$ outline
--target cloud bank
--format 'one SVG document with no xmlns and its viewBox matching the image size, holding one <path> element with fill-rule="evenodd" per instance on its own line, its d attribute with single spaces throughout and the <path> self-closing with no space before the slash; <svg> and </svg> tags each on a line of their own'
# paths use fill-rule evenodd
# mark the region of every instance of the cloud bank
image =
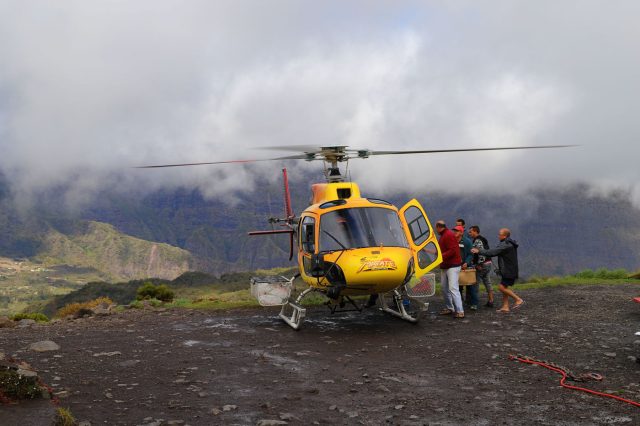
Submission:
<svg viewBox="0 0 640 426">
<path fill-rule="evenodd" d="M 519 192 L 538 185 L 566 185 L 584 181 L 599 189 L 623 188 L 640 200 L 635 159 L 640 156 L 637 105 L 640 93 L 640 57 L 637 53 L 639 3 L 634 1 L 518 2 L 380 2 L 306 1 L 244 2 L 172 1 L 30 2 L 5 1 L 0 6 L 0 169 L 10 180 L 13 192 L 25 197 L 55 188 L 65 188 L 70 202 L 86 199 L 99 190 L 141 191 L 176 186 L 199 187 L 206 196 L 221 196 L 234 190 L 253 189 L 266 179 L 276 180 L 282 164 L 292 168 L 292 174 L 320 174 L 320 163 L 233 165 L 152 170 L 131 169 L 138 165 L 270 157 L 270 153 L 251 148 L 278 145 L 342 145 L 373 149 L 431 149 L 518 145 L 579 144 L 577 149 L 387 157 L 352 161 L 348 167 L 354 179 L 367 179 L 367 193 L 437 188 L 461 192 L 488 189 Z"/>
</svg>

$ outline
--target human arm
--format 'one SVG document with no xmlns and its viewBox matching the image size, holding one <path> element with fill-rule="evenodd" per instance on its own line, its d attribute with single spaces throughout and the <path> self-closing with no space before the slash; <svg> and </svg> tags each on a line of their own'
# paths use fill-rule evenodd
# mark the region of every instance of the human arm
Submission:
<svg viewBox="0 0 640 426">
<path fill-rule="evenodd" d="M 477 250 L 477 253 L 486 257 L 493 257 L 498 256 L 504 252 L 508 247 L 508 245 L 502 241 L 497 244 L 495 248 L 491 249 L 472 249 L 473 251 Z"/>
</svg>

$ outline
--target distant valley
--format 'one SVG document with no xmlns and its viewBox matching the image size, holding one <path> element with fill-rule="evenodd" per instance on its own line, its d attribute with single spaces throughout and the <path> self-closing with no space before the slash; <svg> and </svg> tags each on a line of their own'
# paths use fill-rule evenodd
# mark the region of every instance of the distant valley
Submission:
<svg viewBox="0 0 640 426">
<path fill-rule="evenodd" d="M 67 229 L 68 235 L 52 228 L 40 235 L 41 239 L 37 254 L 29 258 L 17 257 L 9 258 L 0 256 L 0 314 L 19 311 L 34 301 L 45 301 L 52 297 L 62 295 L 79 288 L 92 281 L 107 281 L 112 282 L 151 277 L 173 279 L 191 269 L 191 256 L 188 251 L 162 243 L 156 243 L 129 236 L 116 231 L 112 225 L 103 223 L 78 221 L 72 230 Z"/>
</svg>

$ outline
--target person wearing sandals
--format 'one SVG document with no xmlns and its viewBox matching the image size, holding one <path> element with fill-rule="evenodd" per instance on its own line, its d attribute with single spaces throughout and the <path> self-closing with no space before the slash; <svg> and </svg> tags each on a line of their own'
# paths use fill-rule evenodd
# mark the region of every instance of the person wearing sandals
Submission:
<svg viewBox="0 0 640 426">
<path fill-rule="evenodd" d="M 457 225 L 451 229 L 458 242 L 462 263 L 461 270 L 465 270 L 468 268 L 472 267 L 473 256 L 470 250 L 472 247 L 472 242 L 470 238 L 465 235 L 464 220 L 462 219 L 457 219 L 456 221 Z M 462 286 L 459 286 L 459 289 L 463 305 L 474 311 L 478 309 L 478 284 Z"/>
<path fill-rule="evenodd" d="M 472 253 L 487 257 L 498 257 L 498 270 L 496 271 L 501 277 L 499 289 L 503 296 L 502 307 L 496 311 L 499 313 L 508 313 L 512 309 L 518 309 L 525 303 L 523 299 L 516 294 L 511 288 L 515 283 L 518 277 L 518 263 L 517 252 L 518 244 L 515 240 L 511 239 L 511 231 L 507 228 L 502 228 L 499 232 L 499 242 L 495 248 L 482 250 L 477 248 L 472 248 Z M 514 305 L 510 308 L 509 301 L 510 297 L 514 299 Z"/>
<path fill-rule="evenodd" d="M 488 296 L 488 300 L 485 306 L 492 308 L 494 307 L 494 294 L 490 276 L 490 274 L 492 267 L 492 262 L 490 258 L 481 255 L 477 254 L 473 254 L 473 264 L 476 270 L 477 281 L 483 283 Z M 481 235 L 479 226 L 474 225 L 469 228 L 469 235 L 473 240 L 473 246 L 481 250 L 490 248 L 489 244 L 485 237 Z"/>
<path fill-rule="evenodd" d="M 445 222 L 441 220 L 436 223 L 436 230 L 440 237 L 438 241 L 442 255 L 442 263 L 440 264 L 441 274 L 441 282 L 445 307 L 440 313 L 440 315 L 449 315 L 453 314 L 455 318 L 464 318 L 464 312 L 463 305 L 459 289 L 459 278 L 462 262 L 458 243 L 452 231 L 447 228 Z"/>
</svg>

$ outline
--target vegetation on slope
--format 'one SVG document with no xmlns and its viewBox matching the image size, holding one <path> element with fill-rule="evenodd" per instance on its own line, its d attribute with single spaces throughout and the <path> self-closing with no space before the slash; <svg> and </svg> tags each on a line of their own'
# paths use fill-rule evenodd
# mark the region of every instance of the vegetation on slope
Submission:
<svg viewBox="0 0 640 426">
<path fill-rule="evenodd" d="M 121 304 L 128 304 L 134 301 L 133 306 L 142 306 L 135 302 L 143 288 L 161 288 L 165 287 L 176 295 L 170 303 L 161 303 L 166 307 L 176 307 L 202 309 L 220 309 L 258 306 L 257 301 L 250 295 L 249 284 L 250 277 L 258 275 L 278 275 L 291 276 L 297 271 L 293 269 L 273 269 L 252 272 L 232 273 L 216 277 L 200 273 L 187 273 L 173 281 L 159 280 L 155 279 L 139 280 L 116 284 L 102 283 L 92 283 L 68 295 L 56 298 L 41 309 L 48 314 L 68 304 L 83 303 L 101 297 L 108 297 Z M 609 285 L 634 283 L 640 285 L 640 278 L 635 278 L 628 272 L 620 269 L 612 270 L 601 268 L 595 271 L 585 270 L 573 275 L 559 277 L 535 277 L 518 284 L 520 290 L 535 288 L 550 287 L 562 285 Z M 321 295 L 315 294 L 305 299 L 305 305 L 322 303 L 327 300 Z M 307 286 L 298 279 L 294 283 L 294 292 L 300 293 Z M 154 305 L 160 305 L 161 301 L 155 299 Z"/>
<path fill-rule="evenodd" d="M 155 243 L 126 235 L 119 232 L 111 225 L 97 222 L 90 222 L 79 225 L 71 234 L 64 234 L 52 228 L 45 236 L 41 249 L 36 259 L 46 265 L 66 264 L 76 267 L 90 267 L 102 272 L 112 279 L 127 279 L 147 277 L 151 276 L 170 279 L 174 278 L 189 269 L 190 255 L 188 251 L 162 243 Z"/>
<path fill-rule="evenodd" d="M 187 272 L 173 280 L 167 280 L 152 278 L 115 283 L 101 282 L 91 282 L 81 288 L 67 294 L 54 297 L 45 303 L 37 303 L 26 308 L 30 312 L 38 311 L 50 316 L 63 307 L 75 303 L 85 303 L 103 297 L 107 297 L 118 304 L 129 304 L 136 299 L 140 288 L 146 285 L 160 286 L 165 285 L 175 293 L 174 304 L 178 306 L 186 306 L 192 303 L 209 302 L 221 298 L 230 303 L 241 299 L 243 306 L 250 300 L 248 289 L 251 276 L 259 275 L 281 274 L 291 276 L 296 272 L 292 269 L 274 269 L 266 271 L 243 272 L 224 274 L 218 277 L 199 272 Z"/>
<path fill-rule="evenodd" d="M 52 297 L 66 294 L 84 285 L 88 282 L 123 281 L 151 276 L 172 279 L 189 270 L 192 257 L 188 251 L 162 243 L 154 243 L 120 233 L 112 225 L 95 222 L 66 222 L 46 227 L 46 231 L 41 236 L 37 255 L 30 259 L 0 257 L 0 315 L 8 315 L 24 310 L 28 304 L 38 301 L 46 301 Z"/>
</svg>

